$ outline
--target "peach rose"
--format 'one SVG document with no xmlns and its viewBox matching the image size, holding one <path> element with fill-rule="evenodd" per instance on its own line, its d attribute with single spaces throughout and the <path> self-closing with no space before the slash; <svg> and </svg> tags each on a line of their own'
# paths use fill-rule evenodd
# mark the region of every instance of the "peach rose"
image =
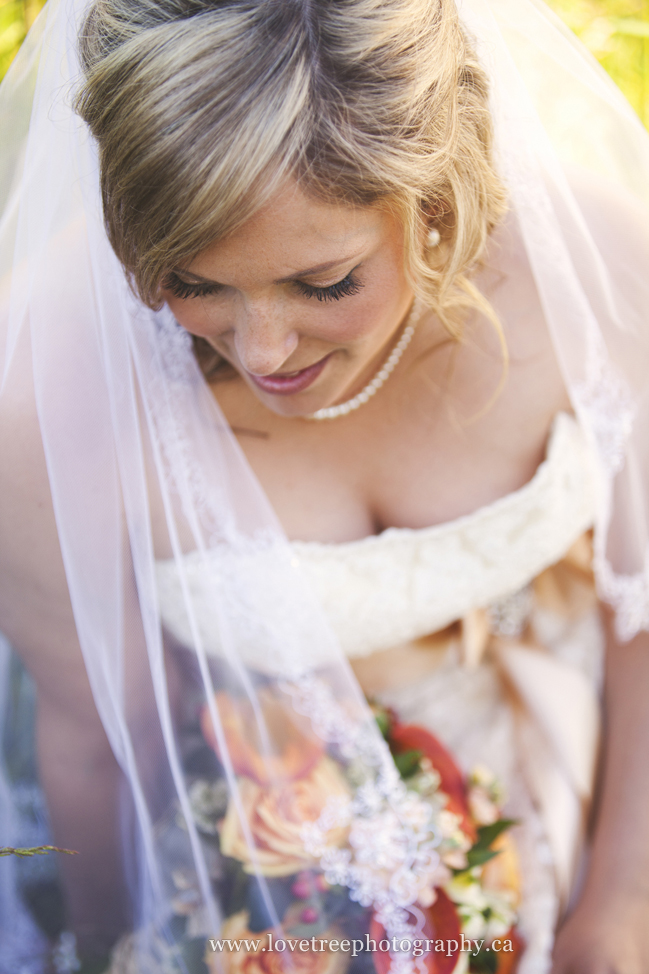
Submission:
<svg viewBox="0 0 649 974">
<path fill-rule="evenodd" d="M 298 778 L 308 773 L 323 754 L 323 743 L 315 736 L 309 720 L 293 711 L 287 697 L 266 686 L 258 691 L 258 702 L 264 724 L 265 738 L 260 735 L 257 716 L 248 700 L 233 697 L 224 692 L 217 692 L 214 697 L 235 774 L 248 776 L 263 786 L 278 778 L 285 779 Z M 221 758 L 219 745 L 208 707 L 204 705 L 201 712 L 201 728 L 207 742 Z M 276 752 L 271 755 L 265 753 L 265 740 L 270 740 Z"/>
<path fill-rule="evenodd" d="M 519 860 L 515 842 L 509 833 L 503 831 L 493 843 L 491 848 L 499 854 L 484 865 L 482 869 L 482 884 L 485 889 L 500 892 L 511 891 L 514 897 L 512 905 L 516 907 L 520 901 L 521 883 Z"/>
<path fill-rule="evenodd" d="M 338 765 L 325 755 L 305 777 L 264 786 L 248 778 L 239 778 L 239 793 L 255 848 L 256 857 L 254 861 L 244 835 L 234 801 L 230 800 L 220 833 L 221 853 L 243 862 L 245 872 L 253 873 L 258 870 L 262 875 L 276 877 L 289 875 L 314 865 L 314 858 L 307 853 L 301 838 L 303 826 L 317 820 L 330 797 L 348 798 L 351 793 Z M 347 826 L 337 826 L 328 831 L 326 839 L 328 846 L 339 846 L 344 842 L 348 831 Z"/>
<path fill-rule="evenodd" d="M 314 938 L 316 950 L 294 950 L 281 952 L 269 949 L 269 937 L 276 939 L 273 931 L 267 931 L 252 933 L 247 929 L 248 913 L 243 911 L 228 918 L 222 928 L 220 939 L 257 941 L 258 950 L 239 950 L 213 952 L 208 944 L 205 959 L 210 974 L 284 974 L 288 971 L 298 974 L 342 974 L 349 961 L 350 954 L 340 951 L 328 950 L 328 941 L 342 936 L 333 927 Z M 287 930 L 286 939 L 295 939 L 299 945 L 300 938 L 293 938 Z"/>
</svg>

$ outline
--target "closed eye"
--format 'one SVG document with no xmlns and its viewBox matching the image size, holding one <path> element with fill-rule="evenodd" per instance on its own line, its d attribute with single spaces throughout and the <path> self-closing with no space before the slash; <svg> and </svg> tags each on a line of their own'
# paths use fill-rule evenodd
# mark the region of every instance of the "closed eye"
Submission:
<svg viewBox="0 0 649 974">
<path fill-rule="evenodd" d="M 315 297 L 319 302 L 337 301 L 344 297 L 354 295 L 362 289 L 363 284 L 355 279 L 352 270 L 347 276 L 331 285 L 324 287 L 315 286 L 301 281 L 295 281 L 291 282 L 296 289 L 307 298 Z M 219 293 L 225 287 L 218 283 L 192 283 L 184 281 L 174 272 L 170 272 L 163 282 L 163 287 L 173 293 L 176 298 L 184 299 L 203 297 Z"/>
<path fill-rule="evenodd" d="M 184 281 L 171 271 L 163 281 L 163 287 L 172 292 L 177 298 L 183 299 L 201 297 L 217 293 L 222 290 L 223 285 L 216 283 L 211 284 L 203 283 L 191 283 Z"/>
<path fill-rule="evenodd" d="M 314 297 L 319 301 L 326 301 L 339 300 L 344 297 L 353 295 L 357 293 L 362 289 L 363 285 L 353 277 L 353 271 L 340 281 L 326 287 L 318 287 L 299 281 L 294 281 L 294 286 L 305 296 L 309 298 Z"/>
</svg>

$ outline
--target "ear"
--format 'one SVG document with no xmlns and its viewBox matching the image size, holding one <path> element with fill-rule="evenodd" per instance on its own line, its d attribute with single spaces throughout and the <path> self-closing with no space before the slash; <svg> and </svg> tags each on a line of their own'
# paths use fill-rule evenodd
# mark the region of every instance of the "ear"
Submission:
<svg viewBox="0 0 649 974">
<path fill-rule="evenodd" d="M 444 216 L 449 213 L 451 208 L 443 198 L 439 198 L 422 204 L 422 212 L 424 227 L 424 233 L 423 238 L 425 248 L 432 248 L 438 246 L 441 240 L 441 229 L 444 225 Z"/>
<path fill-rule="evenodd" d="M 422 202 L 422 214 L 426 223 L 430 225 L 434 225 L 444 220 L 445 215 L 451 212 L 451 207 L 448 201 L 443 197 L 438 197 L 434 199 Z"/>
</svg>

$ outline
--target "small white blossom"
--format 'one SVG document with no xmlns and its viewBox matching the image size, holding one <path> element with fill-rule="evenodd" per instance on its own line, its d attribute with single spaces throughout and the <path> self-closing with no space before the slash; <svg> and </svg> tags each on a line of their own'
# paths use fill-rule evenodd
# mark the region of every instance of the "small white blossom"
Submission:
<svg viewBox="0 0 649 974">
<path fill-rule="evenodd" d="M 437 823 L 441 833 L 444 838 L 450 838 L 458 831 L 461 820 L 460 816 L 445 809 L 439 813 Z"/>
<path fill-rule="evenodd" d="M 466 853 L 464 850 L 457 848 L 452 848 L 441 852 L 441 858 L 445 865 L 452 869 L 464 870 L 467 866 L 467 858 Z"/>
<path fill-rule="evenodd" d="M 491 770 L 483 765 L 477 764 L 471 771 L 468 778 L 468 782 L 469 788 L 476 787 L 482 788 L 486 793 L 491 801 L 498 806 L 502 806 L 505 799 L 505 795 L 501 784 Z"/>
<path fill-rule="evenodd" d="M 482 786 L 476 785 L 469 789 L 467 798 L 470 811 L 475 822 L 479 825 L 491 825 L 499 819 L 500 814 L 497 806 L 490 796 L 489 792 Z"/>
</svg>

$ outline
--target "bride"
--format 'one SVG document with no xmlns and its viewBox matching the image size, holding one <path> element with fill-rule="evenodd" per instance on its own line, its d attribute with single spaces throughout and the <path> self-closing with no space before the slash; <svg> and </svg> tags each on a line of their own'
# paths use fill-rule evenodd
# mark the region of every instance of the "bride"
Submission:
<svg viewBox="0 0 649 974">
<path fill-rule="evenodd" d="M 3 970 L 200 971 L 299 964 L 330 970 L 508 971 L 506 956 L 490 960 L 511 931 L 521 974 L 644 974 L 649 964 L 648 716 L 647 447 L 647 137 L 622 99 L 539 3 L 522 0 L 291 0 L 50 0 L 2 89 L 8 147 L 2 179 L 0 627 L 35 680 L 37 757 L 55 844 L 78 852 L 59 859 L 67 916 L 54 951 L 18 893 L 26 886 L 15 861 L 2 860 Z M 477 959 L 450 947 L 446 963 L 433 949 L 351 953 L 331 945 L 356 936 L 475 938 Z M 328 950 L 272 960 L 250 947 L 221 956 L 215 938 L 262 934 L 323 937 Z M 16 782 L 5 768 L 0 805 L 4 845 L 17 845 Z M 373 714 L 397 759 L 398 775 Z"/>
</svg>

